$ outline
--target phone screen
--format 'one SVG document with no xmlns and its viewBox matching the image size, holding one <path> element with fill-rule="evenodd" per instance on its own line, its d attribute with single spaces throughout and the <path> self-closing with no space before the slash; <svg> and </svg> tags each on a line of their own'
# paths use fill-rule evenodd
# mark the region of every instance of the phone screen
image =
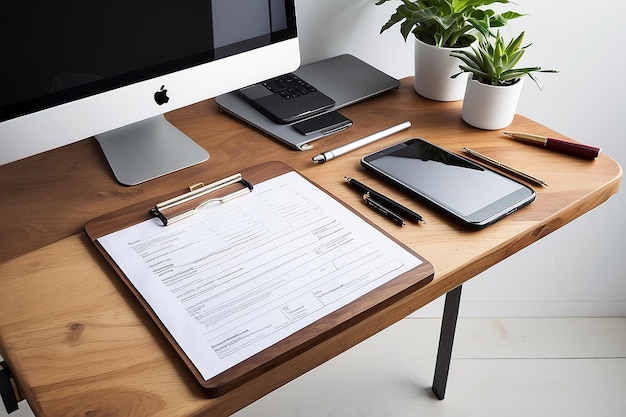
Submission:
<svg viewBox="0 0 626 417">
<path fill-rule="evenodd" d="M 374 171 L 466 223 L 474 226 L 483 227 L 513 212 L 534 200 L 535 194 L 531 188 L 462 157 L 421 139 L 412 139 L 362 158 L 362 165 Z"/>
</svg>

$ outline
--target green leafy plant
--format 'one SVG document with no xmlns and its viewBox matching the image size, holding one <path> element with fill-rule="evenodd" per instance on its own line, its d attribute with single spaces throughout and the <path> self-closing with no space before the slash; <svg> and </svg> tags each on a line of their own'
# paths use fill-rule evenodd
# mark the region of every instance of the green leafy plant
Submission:
<svg viewBox="0 0 626 417">
<path fill-rule="evenodd" d="M 420 0 L 414 1 L 402 0 L 402 4 L 398 7 L 387 23 L 381 29 L 381 33 L 396 24 L 400 22 L 400 31 L 406 41 L 411 32 L 422 42 L 439 47 L 465 47 L 471 44 L 477 39 L 476 34 L 478 33 L 489 37 L 491 28 L 503 27 L 510 20 L 523 15 L 512 11 L 497 14 L 491 9 L 482 8 L 495 3 L 507 4 L 512 2 L 505 0 Z M 383 4 L 390 0 L 377 0 L 376 5 Z"/>
<path fill-rule="evenodd" d="M 499 32 L 494 36 L 488 36 L 480 40 L 477 46 L 472 46 L 471 50 L 464 50 L 452 51 L 450 55 L 458 58 L 465 64 L 459 65 L 460 72 L 451 76 L 454 78 L 465 72 L 472 74 L 473 79 L 485 84 L 503 86 L 515 84 L 522 77 L 528 75 L 541 90 L 543 87 L 539 79 L 532 74 L 536 72 L 554 73 L 559 71 L 553 70 L 545 70 L 538 66 L 517 68 L 516 67 L 530 44 L 522 46 L 524 31 L 517 38 L 510 40 L 507 45 Z"/>
</svg>

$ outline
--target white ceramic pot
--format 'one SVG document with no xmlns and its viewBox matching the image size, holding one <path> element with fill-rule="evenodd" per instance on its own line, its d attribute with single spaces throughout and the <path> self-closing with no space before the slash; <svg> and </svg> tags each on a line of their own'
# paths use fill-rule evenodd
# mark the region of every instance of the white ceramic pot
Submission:
<svg viewBox="0 0 626 417">
<path fill-rule="evenodd" d="M 523 85 L 523 78 L 513 85 L 509 86 L 496 86 L 484 84 L 470 78 L 467 82 L 461 117 L 465 122 L 475 127 L 488 130 L 495 130 L 504 128 L 510 125 L 514 118 L 517 106 Z"/>
<path fill-rule="evenodd" d="M 438 101 L 457 101 L 463 99 L 467 81 L 467 74 L 462 74 L 453 79 L 450 77 L 460 71 L 459 66 L 462 62 L 457 58 L 449 56 L 451 51 L 460 48 L 438 48 L 415 39 L 415 71 L 414 88 L 417 93 L 426 98 Z"/>
</svg>

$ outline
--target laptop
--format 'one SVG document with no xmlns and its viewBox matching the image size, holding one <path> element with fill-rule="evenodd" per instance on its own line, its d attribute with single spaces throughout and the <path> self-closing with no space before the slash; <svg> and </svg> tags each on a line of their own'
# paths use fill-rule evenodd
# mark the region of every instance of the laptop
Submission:
<svg viewBox="0 0 626 417">
<path fill-rule="evenodd" d="M 345 54 L 305 65 L 297 69 L 293 73 L 332 99 L 336 104 L 332 107 L 317 115 L 307 117 L 301 122 L 283 124 L 274 122 L 262 113 L 238 90 L 218 96 L 214 99 L 221 110 L 243 121 L 289 146 L 302 151 L 312 149 L 312 142 L 318 139 L 342 130 L 340 129 L 324 129 L 312 133 L 302 132 L 293 126 L 298 123 L 321 118 L 326 118 L 329 113 L 366 99 L 398 88 L 401 84 L 398 80 L 381 71 L 358 58 L 349 54 Z"/>
<path fill-rule="evenodd" d="M 283 124 L 292 123 L 321 113 L 335 106 L 335 101 L 306 81 L 292 73 L 288 73 L 238 90 L 257 110 L 276 123 Z"/>
</svg>

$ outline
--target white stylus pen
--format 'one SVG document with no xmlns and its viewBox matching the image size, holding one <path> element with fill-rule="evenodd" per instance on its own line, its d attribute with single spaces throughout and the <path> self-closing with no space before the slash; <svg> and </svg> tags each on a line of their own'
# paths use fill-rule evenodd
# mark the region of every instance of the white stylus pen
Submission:
<svg viewBox="0 0 626 417">
<path fill-rule="evenodd" d="M 315 162 L 323 163 L 349 152 L 394 134 L 411 127 L 411 123 L 408 121 L 398 124 L 350 143 L 322 153 L 313 157 L 312 160 Z"/>
</svg>

